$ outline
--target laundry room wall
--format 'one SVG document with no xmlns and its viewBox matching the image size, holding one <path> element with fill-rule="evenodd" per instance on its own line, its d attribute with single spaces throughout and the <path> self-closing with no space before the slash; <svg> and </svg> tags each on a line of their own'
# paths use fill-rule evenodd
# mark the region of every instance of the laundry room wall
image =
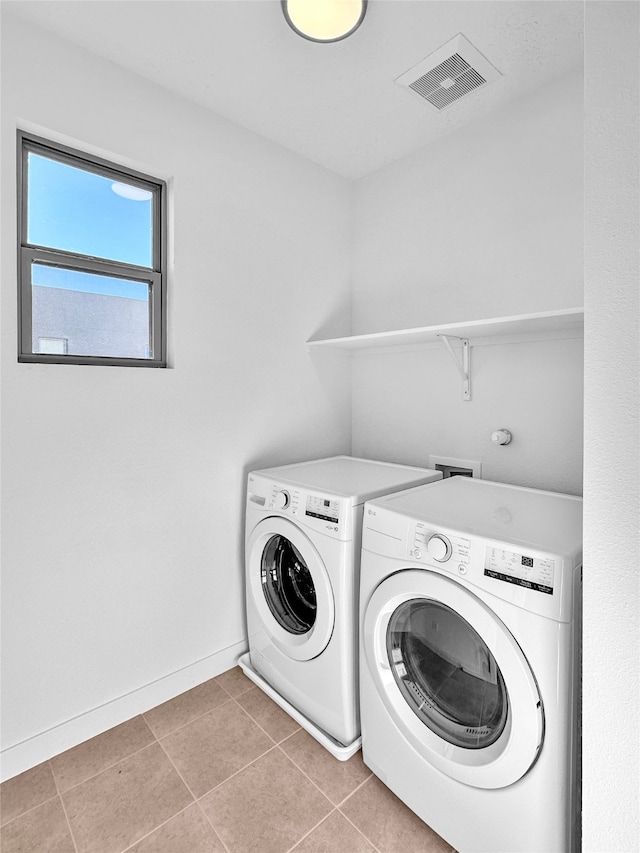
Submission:
<svg viewBox="0 0 640 853">
<path fill-rule="evenodd" d="M 640 4 L 603 0 L 586 4 L 585 145 L 585 417 L 583 669 L 583 808 L 583 853 L 627 853 L 640 850 L 640 812 L 637 799 L 640 788 L 640 586 L 637 575 L 640 564 L 640 348 L 640 160 Z M 608 80 L 617 76 L 616 97 L 612 99 Z"/>
<path fill-rule="evenodd" d="M 331 358 L 308 360 L 303 341 L 325 326 L 348 333 L 351 191 L 348 182 L 281 148 L 43 31 L 2 13 L 2 320 L 3 514 L 2 771 L 5 778 L 231 667 L 245 645 L 243 570 L 243 499 L 248 469 L 350 451 L 350 379 Z M 16 127 L 25 128 L 168 180 L 170 201 L 169 368 L 165 370 L 16 363 Z"/>
<path fill-rule="evenodd" d="M 353 276 L 353 332 L 358 334 L 581 307 L 583 299 L 583 69 L 578 70 L 356 182 Z M 441 344 L 356 352 L 352 357 L 353 385 L 353 453 L 412 464 L 426 464 L 429 454 L 481 462 L 483 478 L 578 494 L 582 487 L 582 438 L 583 350 L 581 337 L 555 340 L 512 340 L 471 347 L 471 401 L 462 400 L 461 379 L 449 354 Z M 498 427 L 511 430 L 514 439 L 509 446 L 496 446 L 489 438 Z"/>
</svg>

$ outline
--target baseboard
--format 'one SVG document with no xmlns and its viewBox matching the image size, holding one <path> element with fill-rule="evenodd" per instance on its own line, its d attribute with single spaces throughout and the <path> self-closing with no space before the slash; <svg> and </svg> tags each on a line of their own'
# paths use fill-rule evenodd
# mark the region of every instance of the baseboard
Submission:
<svg viewBox="0 0 640 853">
<path fill-rule="evenodd" d="M 238 659 L 247 649 L 246 641 L 241 641 L 115 699 L 0 751 L 0 781 L 5 781 L 33 767 L 50 758 L 146 711 L 226 671 L 236 665 Z"/>
</svg>

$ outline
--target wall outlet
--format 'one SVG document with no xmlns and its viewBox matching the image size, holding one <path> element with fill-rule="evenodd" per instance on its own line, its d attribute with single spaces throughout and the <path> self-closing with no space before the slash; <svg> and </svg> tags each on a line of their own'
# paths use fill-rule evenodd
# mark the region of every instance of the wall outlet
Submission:
<svg viewBox="0 0 640 853">
<path fill-rule="evenodd" d="M 451 476 L 465 476 L 469 477 L 482 478 L 482 463 L 478 461 L 473 461 L 433 455 L 429 455 L 428 460 L 428 467 L 432 469 L 439 470 L 443 472 L 443 478 L 447 478 Z"/>
</svg>

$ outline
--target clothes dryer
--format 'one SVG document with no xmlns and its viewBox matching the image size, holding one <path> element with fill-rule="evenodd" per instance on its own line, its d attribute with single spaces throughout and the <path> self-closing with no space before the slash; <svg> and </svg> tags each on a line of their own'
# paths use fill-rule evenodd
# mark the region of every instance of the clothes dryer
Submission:
<svg viewBox="0 0 640 853">
<path fill-rule="evenodd" d="M 441 472 L 345 456 L 329 458 L 252 472 L 248 477 L 246 508 L 246 595 L 249 653 L 239 660 L 244 672 L 338 758 L 346 759 L 360 747 L 357 679 L 358 589 L 363 503 L 368 499 L 441 478 Z"/>
<path fill-rule="evenodd" d="M 363 760 L 412 810 L 461 853 L 566 853 L 579 850 L 579 653 L 580 649 L 582 500 L 575 497 L 471 479 L 455 477 L 366 503 L 364 515 L 361 572 L 361 626 L 360 692 Z"/>
</svg>

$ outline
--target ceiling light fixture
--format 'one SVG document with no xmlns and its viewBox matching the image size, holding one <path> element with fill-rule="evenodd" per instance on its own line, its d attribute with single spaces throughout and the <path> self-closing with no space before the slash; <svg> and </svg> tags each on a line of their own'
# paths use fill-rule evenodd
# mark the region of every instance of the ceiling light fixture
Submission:
<svg viewBox="0 0 640 853">
<path fill-rule="evenodd" d="M 124 183 L 116 182 L 111 185 L 112 192 L 118 195 L 129 200 L 138 201 L 149 201 L 152 197 L 152 193 L 148 190 Z"/>
<path fill-rule="evenodd" d="M 366 12 L 367 0 L 281 0 L 284 17 L 295 32 L 308 40 L 325 43 L 339 41 L 351 35 L 361 24 Z"/>
</svg>

